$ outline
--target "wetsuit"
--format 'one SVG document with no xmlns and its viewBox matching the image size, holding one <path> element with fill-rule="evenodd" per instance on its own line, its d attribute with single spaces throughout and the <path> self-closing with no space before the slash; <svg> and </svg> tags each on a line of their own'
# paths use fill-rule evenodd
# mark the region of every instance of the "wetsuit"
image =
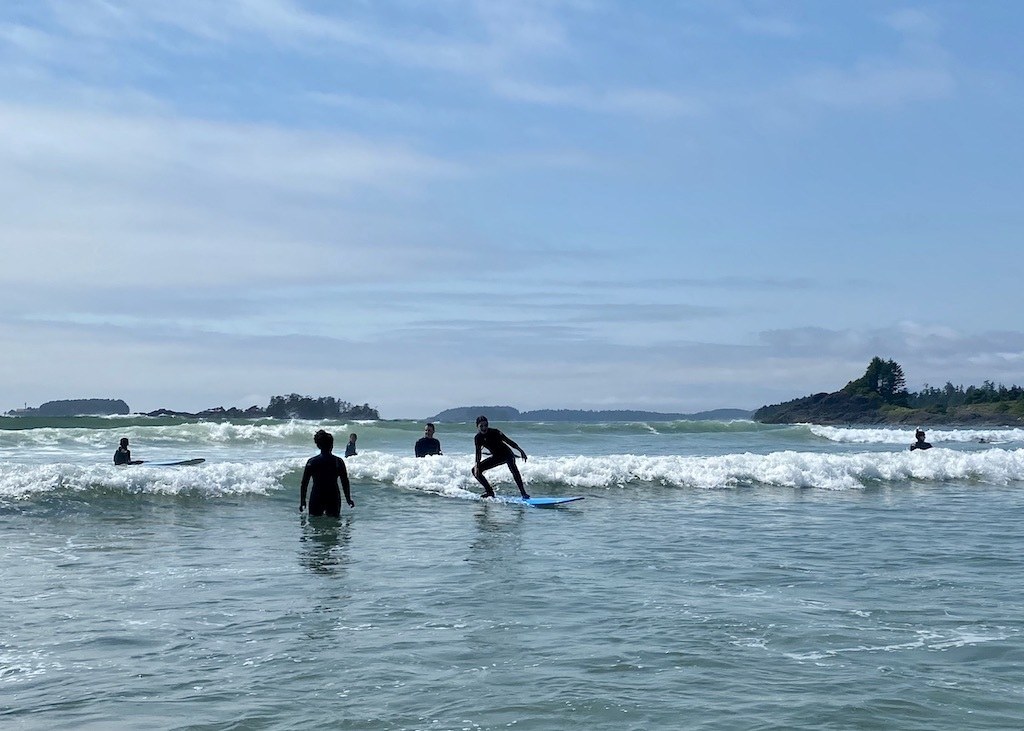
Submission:
<svg viewBox="0 0 1024 731">
<path fill-rule="evenodd" d="M 923 440 L 919 440 L 910 446 L 910 451 L 914 451 L 915 449 L 919 449 L 924 450 L 932 448 L 931 444 Z"/>
<path fill-rule="evenodd" d="M 354 442 L 349 441 L 346 446 L 345 457 L 353 456 L 357 454 L 356 447 Z"/>
<path fill-rule="evenodd" d="M 415 457 L 422 457 L 430 455 L 438 455 L 442 454 L 439 440 L 435 438 L 426 436 L 419 439 L 415 444 Z"/>
<path fill-rule="evenodd" d="M 479 465 L 479 471 L 485 471 L 502 464 L 515 464 L 514 454 L 506 441 L 507 437 L 499 430 L 492 427 L 484 433 L 478 432 L 474 438 L 475 447 L 487 450 L 491 456 L 482 459 Z"/>
<path fill-rule="evenodd" d="M 340 478 L 347 503 L 351 503 L 350 485 L 344 461 L 333 454 L 322 453 L 307 460 L 302 478 L 300 492 L 300 506 L 306 505 L 307 488 L 312 478 L 312 489 L 309 494 L 308 514 L 312 516 L 328 515 L 334 517 L 340 517 L 341 509 L 341 495 L 337 485 Z"/>
<path fill-rule="evenodd" d="M 113 458 L 113 463 L 116 465 L 124 465 L 131 464 L 131 455 L 130 450 L 126 447 L 119 447 L 115 452 Z"/>
</svg>

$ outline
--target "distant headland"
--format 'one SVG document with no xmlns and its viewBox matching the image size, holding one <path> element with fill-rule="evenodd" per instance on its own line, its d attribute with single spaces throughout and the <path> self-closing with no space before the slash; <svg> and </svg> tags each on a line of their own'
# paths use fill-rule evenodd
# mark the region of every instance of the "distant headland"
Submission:
<svg viewBox="0 0 1024 731">
<path fill-rule="evenodd" d="M 273 396 L 266 407 L 252 406 L 247 409 L 215 407 L 196 412 L 187 412 L 163 408 L 139 414 L 144 416 L 210 419 L 329 419 L 340 418 L 345 419 L 376 420 L 380 418 L 378 411 L 367 404 L 357 405 L 331 397 L 319 397 L 301 396 L 295 393 L 285 396 Z M 8 412 L 7 416 L 42 417 L 59 417 L 127 415 L 132 413 L 127 403 L 120 399 L 68 399 L 45 402 L 37 408 L 24 408 Z"/>
<path fill-rule="evenodd" d="M 1024 388 L 1015 385 L 1008 387 L 987 381 L 981 386 L 955 386 L 948 381 L 942 389 L 926 385 L 919 393 L 908 392 L 902 367 L 894 361 L 874 357 L 863 376 L 848 383 L 840 391 L 816 394 L 773 405 L 764 406 L 754 412 L 753 420 L 765 423 L 862 424 L 1017 426 L 1024 424 Z"/>
<path fill-rule="evenodd" d="M 556 410 L 534 410 L 522 412 L 512 406 L 471 406 L 448 409 L 426 420 L 449 423 L 474 422 L 477 416 L 485 413 L 491 421 L 526 421 L 594 423 L 616 421 L 627 421 L 746 420 L 752 417 L 752 411 L 739 409 L 720 409 L 689 414 L 628 410 L 602 410 L 598 411 L 562 409 Z"/>
</svg>

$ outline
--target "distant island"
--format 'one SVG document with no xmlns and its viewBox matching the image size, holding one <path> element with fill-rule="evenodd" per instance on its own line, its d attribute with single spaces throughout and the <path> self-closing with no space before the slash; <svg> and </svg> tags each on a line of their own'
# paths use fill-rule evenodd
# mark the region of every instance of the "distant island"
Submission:
<svg viewBox="0 0 1024 731">
<path fill-rule="evenodd" d="M 252 406 L 246 409 L 215 407 L 196 412 L 187 412 L 162 408 L 140 414 L 145 416 L 211 419 L 260 419 L 264 418 L 283 419 L 347 419 L 380 420 L 378 410 L 366 404 L 358 405 L 331 397 L 320 397 L 302 396 L 293 393 L 287 396 L 273 396 L 266 407 Z M 8 416 L 51 417 L 127 415 L 132 413 L 127 403 L 120 399 L 71 399 L 46 402 L 37 408 L 25 408 L 8 412 Z"/>
<path fill-rule="evenodd" d="M 671 421 L 694 420 L 746 420 L 752 417 L 752 411 L 739 409 L 720 409 L 688 414 L 676 413 L 666 413 L 632 410 L 574 410 L 570 409 L 521 411 L 511 406 L 471 406 L 448 409 L 426 420 L 429 421 L 456 423 L 465 422 L 472 423 L 480 414 L 486 414 L 491 421 L 577 422 L 592 423 L 619 421 Z"/>
<path fill-rule="evenodd" d="M 940 425 L 1017 426 L 1024 424 L 1024 388 L 1015 385 L 1008 388 L 985 380 L 982 386 L 955 386 L 949 382 L 941 389 L 926 385 L 919 393 L 908 392 L 902 367 L 893 360 L 884 360 L 876 356 L 869 364 L 863 376 L 848 383 L 838 391 L 811 395 L 778 404 L 764 406 L 754 412 L 753 420 L 764 423 L 861 424 Z"/>
<path fill-rule="evenodd" d="M 92 398 L 49 401 L 42 404 L 37 408 L 28 407 L 11 411 L 7 415 L 16 416 L 59 417 L 89 415 L 127 415 L 131 413 L 128 404 L 120 399 L 108 399 Z"/>
</svg>

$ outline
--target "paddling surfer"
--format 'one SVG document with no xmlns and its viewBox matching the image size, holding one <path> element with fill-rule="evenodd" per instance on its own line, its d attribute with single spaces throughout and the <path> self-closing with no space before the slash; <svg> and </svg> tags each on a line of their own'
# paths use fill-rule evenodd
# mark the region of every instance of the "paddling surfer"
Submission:
<svg viewBox="0 0 1024 731">
<path fill-rule="evenodd" d="M 308 459 L 304 469 L 300 489 L 300 512 L 307 508 L 307 489 L 312 479 L 312 489 L 309 495 L 308 512 L 309 516 L 328 516 L 339 518 L 341 511 L 341 496 L 338 486 L 339 479 L 347 503 L 350 508 L 355 507 L 350 492 L 350 484 L 344 460 L 333 454 L 334 439 L 332 434 L 321 429 L 314 436 L 314 443 L 320 450 L 320 454 Z"/>
<path fill-rule="evenodd" d="M 494 497 L 495 493 L 484 475 L 485 471 L 503 464 L 507 465 L 524 500 L 530 497 L 525 490 L 522 477 L 517 467 L 512 449 L 518 450 L 523 460 L 527 461 L 527 455 L 521 447 L 499 430 L 490 428 L 487 417 L 482 415 L 475 420 L 478 431 L 474 438 L 475 450 L 475 464 L 471 473 L 486 490 L 481 497 Z M 491 454 L 482 460 L 483 448 Z"/>
<path fill-rule="evenodd" d="M 926 432 L 920 428 L 916 430 L 915 435 L 916 441 L 910 447 L 910 451 L 919 450 L 926 450 L 932 448 L 932 445 L 925 440 Z"/>
<path fill-rule="evenodd" d="M 143 460 L 132 460 L 129 448 L 129 438 L 121 438 L 118 447 L 113 456 L 113 463 L 116 465 L 133 465 L 142 464 Z"/>
</svg>

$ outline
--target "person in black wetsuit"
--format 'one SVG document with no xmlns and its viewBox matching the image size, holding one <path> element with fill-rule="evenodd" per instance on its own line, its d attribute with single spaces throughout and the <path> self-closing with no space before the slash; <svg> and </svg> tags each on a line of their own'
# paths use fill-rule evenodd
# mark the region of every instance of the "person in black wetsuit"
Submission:
<svg viewBox="0 0 1024 731">
<path fill-rule="evenodd" d="M 435 427 L 433 423 L 427 423 L 425 427 L 425 436 L 419 439 L 415 444 L 414 449 L 416 457 L 424 457 L 430 455 L 442 455 L 441 446 L 439 440 L 434 437 Z"/>
<path fill-rule="evenodd" d="M 475 420 L 478 431 L 474 438 L 475 448 L 475 465 L 472 470 L 473 475 L 485 489 L 482 497 L 494 497 L 495 493 L 484 475 L 485 471 L 503 464 L 507 465 L 523 498 L 530 498 L 524 488 L 523 480 L 515 462 L 515 457 L 511 449 L 519 450 L 522 459 L 526 462 L 527 456 L 523 449 L 499 430 L 490 428 L 486 416 L 481 415 Z M 482 460 L 482 449 L 486 449 L 491 455 Z"/>
<path fill-rule="evenodd" d="M 910 446 L 910 452 L 918 449 L 925 450 L 932 448 L 932 445 L 925 440 L 925 431 L 921 429 L 917 429 L 915 433 L 916 442 Z"/>
<path fill-rule="evenodd" d="M 143 460 L 132 460 L 129 448 L 129 438 L 120 438 L 119 447 L 115 452 L 113 458 L 114 465 L 133 465 L 142 464 Z"/>
<path fill-rule="evenodd" d="M 350 492 L 350 484 L 345 464 L 342 459 L 333 454 L 334 439 L 332 434 L 320 429 L 314 436 L 314 442 L 320 450 L 320 454 L 309 459 L 305 465 L 300 488 L 300 512 L 307 508 L 307 487 L 312 479 L 312 489 L 309 494 L 308 513 L 311 517 L 326 515 L 338 518 L 341 512 L 341 495 L 338 488 L 339 479 L 349 508 L 355 507 Z"/>
<path fill-rule="evenodd" d="M 356 445 L 357 438 L 357 434 L 353 433 L 349 435 L 349 440 L 346 446 L 345 457 L 353 456 L 357 454 Z"/>
</svg>

